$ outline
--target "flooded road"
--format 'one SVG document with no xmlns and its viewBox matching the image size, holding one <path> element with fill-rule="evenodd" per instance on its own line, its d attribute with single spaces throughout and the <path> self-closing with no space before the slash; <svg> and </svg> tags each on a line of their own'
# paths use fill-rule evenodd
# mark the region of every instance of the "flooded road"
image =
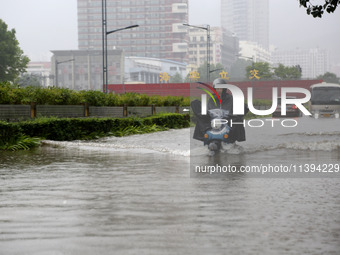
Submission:
<svg viewBox="0 0 340 255">
<path fill-rule="evenodd" d="M 207 155 L 207 149 L 195 141 L 190 141 L 190 130 L 186 129 L 120 138 L 108 138 L 86 142 L 58 142 L 46 141 L 43 147 L 31 152 L 1 153 L 0 158 L 0 254 L 295 254 L 340 254 L 340 182 L 339 173 L 333 173 L 326 178 L 290 175 L 286 178 L 251 178 L 249 174 L 237 173 L 226 174 L 218 178 L 190 178 L 190 160 L 196 157 L 203 162 L 217 161 L 234 165 L 253 165 L 263 163 L 294 163 L 325 162 L 340 163 L 340 120 L 316 120 L 309 118 L 300 118 L 298 127 L 290 129 L 268 127 L 260 129 L 247 128 L 247 141 L 239 144 L 242 148 L 212 158 Z M 190 152 L 190 144 L 194 145 L 194 150 Z"/>
</svg>

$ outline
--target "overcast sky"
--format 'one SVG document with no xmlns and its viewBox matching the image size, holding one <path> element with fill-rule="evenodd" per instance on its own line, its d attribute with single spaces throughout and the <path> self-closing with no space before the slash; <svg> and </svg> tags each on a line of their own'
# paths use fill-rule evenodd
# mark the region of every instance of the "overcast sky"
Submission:
<svg viewBox="0 0 340 255">
<path fill-rule="evenodd" d="M 49 60 L 50 54 L 50 50 L 60 50 L 77 49 L 77 0 L 0 0 L 0 19 L 7 23 L 10 29 L 15 27 L 20 46 L 33 61 Z M 279 48 L 285 49 L 304 48 L 302 47 L 312 48 L 317 47 L 331 50 L 335 54 L 331 54 L 333 62 L 340 63 L 340 35 L 338 26 L 340 22 L 340 9 L 333 14 L 325 14 L 322 19 L 316 19 L 306 14 L 305 9 L 299 7 L 298 0 L 269 0 L 270 4 L 270 44 L 274 45 Z M 220 4 L 220 0 L 189 0 L 189 23 L 194 25 L 205 24 L 216 26 L 220 26 L 220 15 L 219 10 Z"/>
</svg>

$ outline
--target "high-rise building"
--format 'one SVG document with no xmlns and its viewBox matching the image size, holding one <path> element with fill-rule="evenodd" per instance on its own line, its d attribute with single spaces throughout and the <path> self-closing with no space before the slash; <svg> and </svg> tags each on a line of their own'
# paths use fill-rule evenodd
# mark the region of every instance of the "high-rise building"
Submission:
<svg viewBox="0 0 340 255">
<path fill-rule="evenodd" d="M 221 27 L 210 27 L 210 55 L 210 64 L 222 64 L 228 72 L 231 66 L 237 58 L 239 51 L 239 43 L 238 38 L 234 36 L 226 31 L 222 31 Z M 189 70 L 195 70 L 199 67 L 206 63 L 207 59 L 207 31 L 199 28 L 191 27 L 190 26 L 189 30 Z M 204 28 L 204 25 L 199 26 Z"/>
<path fill-rule="evenodd" d="M 222 28 L 232 32 L 240 39 L 238 40 L 255 42 L 262 46 L 263 48 L 268 49 L 269 47 L 269 5 L 268 0 L 221 0 L 221 24 Z"/>
<path fill-rule="evenodd" d="M 207 31 L 199 28 L 193 27 L 188 27 L 189 37 L 189 64 L 193 67 L 197 68 L 207 62 Z M 210 39 L 209 43 L 210 47 L 210 61 L 209 59 L 210 64 L 214 64 L 221 63 L 221 55 L 222 37 L 222 33 L 220 27 L 210 27 Z M 200 26 L 204 28 L 204 25 Z"/>
<path fill-rule="evenodd" d="M 224 29 L 222 39 L 223 37 L 222 49 L 221 47 L 222 60 L 221 62 L 228 72 L 231 70 L 231 67 L 237 59 L 239 54 L 239 38 L 238 38 L 232 33 L 231 32 Z"/>
<path fill-rule="evenodd" d="M 54 76 L 54 86 L 68 88 L 76 90 L 103 90 L 102 55 L 102 50 L 57 50 L 52 52 L 53 54 L 51 61 L 51 69 Z M 123 83 L 124 75 L 124 58 L 122 50 L 108 50 L 108 84 L 119 84 Z"/>
<path fill-rule="evenodd" d="M 182 62 L 187 62 L 188 58 L 187 51 L 187 30 L 181 25 L 188 22 L 188 0 L 131 0 L 127 1 L 119 0 L 106 0 L 107 6 L 107 30 L 110 31 L 136 24 L 140 27 L 113 33 L 108 35 L 108 49 L 123 49 L 125 56 L 131 56 L 146 57 L 166 59 Z M 80 50 L 98 50 L 102 49 L 102 0 L 78 0 L 78 45 Z"/>
<path fill-rule="evenodd" d="M 286 66 L 295 66 L 299 65 L 302 70 L 302 78 L 311 79 L 315 79 L 318 75 L 322 75 L 330 70 L 329 57 L 329 51 L 322 49 L 315 48 L 313 49 L 306 49 L 284 50 L 277 50 L 272 53 L 272 62 L 275 64 L 282 64 Z"/>
</svg>

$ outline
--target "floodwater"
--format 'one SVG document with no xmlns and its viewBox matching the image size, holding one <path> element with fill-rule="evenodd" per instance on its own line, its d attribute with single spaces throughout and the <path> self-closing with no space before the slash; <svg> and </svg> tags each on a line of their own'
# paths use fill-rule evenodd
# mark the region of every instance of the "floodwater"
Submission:
<svg viewBox="0 0 340 255">
<path fill-rule="evenodd" d="M 155 254 L 340 254 L 340 173 L 335 171 L 321 176 L 315 172 L 301 175 L 293 173 L 284 176 L 278 175 L 252 175 L 248 173 L 227 173 L 215 178 L 192 178 L 189 170 L 192 162 L 209 163 L 215 162 L 239 166 L 249 166 L 263 164 L 336 164 L 340 162 L 340 120 L 330 119 L 314 119 L 305 117 L 297 119 L 299 125 L 294 128 L 272 127 L 268 124 L 261 128 L 246 127 L 247 141 L 225 152 L 211 158 L 200 142 L 190 141 L 190 129 L 174 130 L 158 133 L 120 138 L 104 138 L 96 141 L 80 142 L 58 142 L 46 141 L 40 149 L 27 152 L 2 152 L 0 156 L 0 254 Z"/>
</svg>

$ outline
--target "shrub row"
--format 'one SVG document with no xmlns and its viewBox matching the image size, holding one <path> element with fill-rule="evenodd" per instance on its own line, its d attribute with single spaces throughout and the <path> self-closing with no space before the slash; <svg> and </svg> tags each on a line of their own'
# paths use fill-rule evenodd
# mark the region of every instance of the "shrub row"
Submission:
<svg viewBox="0 0 340 255">
<path fill-rule="evenodd" d="M 171 96 L 151 96 L 134 93 L 128 93 L 120 95 L 109 93 L 108 94 L 98 91 L 79 91 L 62 88 L 51 87 L 47 88 L 35 87 L 26 87 L 20 88 L 14 85 L 7 83 L 0 83 L 0 104 L 30 104 L 32 101 L 38 104 L 59 105 L 79 105 L 84 103 L 88 103 L 92 106 L 121 106 L 125 105 L 132 106 L 146 106 L 150 105 L 163 106 L 186 106 L 190 105 L 190 98 Z"/>
<path fill-rule="evenodd" d="M 150 105 L 163 106 L 190 106 L 190 97 L 166 96 L 156 96 L 158 95 L 150 96 L 136 93 L 116 94 L 108 93 L 108 94 L 98 91 L 79 91 L 62 88 L 51 87 L 47 88 L 35 87 L 27 87 L 21 88 L 4 82 L 0 84 L 0 104 L 29 104 L 32 102 L 42 105 L 46 104 L 51 105 L 79 105 L 84 103 L 88 103 L 92 106 L 121 106 L 125 105 L 132 106 L 146 106 Z M 254 99 L 254 105 L 271 105 L 271 100 Z"/>
<path fill-rule="evenodd" d="M 40 140 L 41 139 L 28 137 L 28 136 L 23 134 L 22 130 L 19 125 L 4 122 L 0 121 L 0 150 L 9 150 L 13 151 L 20 150 L 24 149 L 25 150 L 38 146 L 40 144 Z"/>
<path fill-rule="evenodd" d="M 51 140 L 61 141 L 65 141 L 95 138 L 99 136 L 111 135 L 120 136 L 138 133 L 152 132 L 162 130 L 189 127 L 189 119 L 187 115 L 177 114 L 163 114 L 145 118 L 40 118 L 28 121 L 13 123 L 0 122 L 0 145 L 3 144 L 15 143 L 18 137 L 23 135 L 31 137 L 38 137 Z"/>
</svg>

